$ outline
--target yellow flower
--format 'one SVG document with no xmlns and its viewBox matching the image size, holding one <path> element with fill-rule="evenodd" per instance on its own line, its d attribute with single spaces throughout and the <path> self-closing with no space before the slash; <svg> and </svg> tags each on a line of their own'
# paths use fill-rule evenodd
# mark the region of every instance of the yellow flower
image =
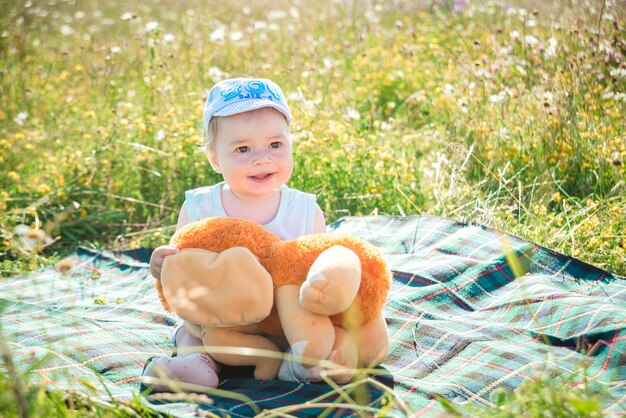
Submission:
<svg viewBox="0 0 626 418">
<path fill-rule="evenodd" d="M 49 194 L 51 191 L 51 189 L 49 185 L 45 184 L 41 184 L 37 186 L 37 192 L 41 194 Z"/>
<path fill-rule="evenodd" d="M 17 172 L 13 171 L 9 171 L 7 174 L 7 176 L 11 179 L 16 181 L 20 179 L 20 175 Z"/>
<path fill-rule="evenodd" d="M 601 243 L 600 239 L 597 237 L 592 237 L 587 244 L 587 247 L 592 250 L 593 250 L 599 247 Z"/>
</svg>

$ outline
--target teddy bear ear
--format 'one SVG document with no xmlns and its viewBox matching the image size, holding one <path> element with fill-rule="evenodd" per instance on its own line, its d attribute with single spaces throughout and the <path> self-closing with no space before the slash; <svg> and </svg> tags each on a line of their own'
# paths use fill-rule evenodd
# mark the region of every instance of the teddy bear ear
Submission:
<svg viewBox="0 0 626 418">
<path fill-rule="evenodd" d="M 273 286 L 271 276 L 248 249 L 240 247 L 234 247 L 219 253 L 196 248 L 183 250 L 179 253 L 166 257 L 162 269 L 161 282 L 165 298 L 174 312 L 183 319 L 199 325 L 222 326 L 237 326 L 259 322 L 269 316 L 273 303 Z"/>
</svg>

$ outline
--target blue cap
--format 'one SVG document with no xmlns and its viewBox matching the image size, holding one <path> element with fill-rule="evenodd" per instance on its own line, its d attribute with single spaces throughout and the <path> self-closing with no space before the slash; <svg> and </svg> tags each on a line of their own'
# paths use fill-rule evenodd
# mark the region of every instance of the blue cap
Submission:
<svg viewBox="0 0 626 418">
<path fill-rule="evenodd" d="M 204 125 L 205 131 L 208 131 L 208 127 L 211 120 L 214 116 L 228 116 L 267 107 L 271 107 L 281 112 L 285 117 L 289 125 L 292 120 L 291 113 L 284 96 L 279 86 L 271 80 L 263 79 L 234 78 L 221 81 L 215 84 L 209 92 L 204 110 Z"/>
</svg>

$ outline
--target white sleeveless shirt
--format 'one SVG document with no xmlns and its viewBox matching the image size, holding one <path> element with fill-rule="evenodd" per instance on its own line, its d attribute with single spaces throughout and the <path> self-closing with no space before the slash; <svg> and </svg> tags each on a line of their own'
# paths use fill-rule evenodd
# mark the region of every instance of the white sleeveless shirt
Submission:
<svg viewBox="0 0 626 418">
<path fill-rule="evenodd" d="M 315 195 L 307 193 L 282 185 L 279 189 L 281 193 L 279 207 L 276 215 L 271 221 L 261 226 L 285 240 L 289 240 L 314 233 L 315 219 L 315 205 L 316 199 Z M 221 201 L 221 189 L 225 182 L 223 181 L 212 186 L 206 186 L 184 192 L 186 200 L 185 204 L 190 223 L 192 222 L 210 217 L 227 216 Z"/>
</svg>

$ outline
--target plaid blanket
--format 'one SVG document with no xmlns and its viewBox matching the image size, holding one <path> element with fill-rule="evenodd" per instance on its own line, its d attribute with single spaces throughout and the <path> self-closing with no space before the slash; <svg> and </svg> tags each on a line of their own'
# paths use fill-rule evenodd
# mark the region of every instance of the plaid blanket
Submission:
<svg viewBox="0 0 626 418">
<path fill-rule="evenodd" d="M 394 283 L 384 311 L 390 328 L 391 350 L 383 366 L 392 376 L 395 396 L 403 400 L 408 411 L 427 414 L 441 412 L 441 396 L 453 404 L 494 404 L 495 388 L 513 389 L 536 378 L 541 370 L 570 373 L 604 388 L 613 397 L 606 405 L 606 413 L 623 413 L 626 403 L 626 281 L 605 271 L 512 236 L 487 228 L 429 216 L 411 217 L 345 217 L 329 227 L 331 232 L 351 234 L 368 240 L 381 248 L 394 273 Z M 93 397 L 123 402 L 137 396 L 143 367 L 148 357 L 170 355 L 173 348 L 170 341 L 177 319 L 165 313 L 158 302 L 148 267 L 149 251 L 103 252 L 81 249 L 68 258 L 73 268 L 64 274 L 50 268 L 0 281 L 0 330 L 18 366 L 28 372 L 29 378 L 55 389 L 76 390 Z M 191 416 L 208 412 L 236 417 L 252 416 L 264 410 L 289 412 L 292 405 L 308 403 L 306 408 L 290 412 L 298 416 L 318 416 L 330 404 L 334 404 L 331 415 L 349 415 L 346 396 L 359 397 L 364 408 L 385 408 L 385 416 L 403 415 L 406 411 L 387 407 L 388 392 L 368 380 L 338 391 L 326 385 L 234 378 L 223 381 L 219 389 L 236 393 L 236 399 L 223 392 L 210 396 L 211 401 L 196 403 L 183 400 L 160 403 L 143 400 L 155 410 L 177 416 Z"/>
</svg>

